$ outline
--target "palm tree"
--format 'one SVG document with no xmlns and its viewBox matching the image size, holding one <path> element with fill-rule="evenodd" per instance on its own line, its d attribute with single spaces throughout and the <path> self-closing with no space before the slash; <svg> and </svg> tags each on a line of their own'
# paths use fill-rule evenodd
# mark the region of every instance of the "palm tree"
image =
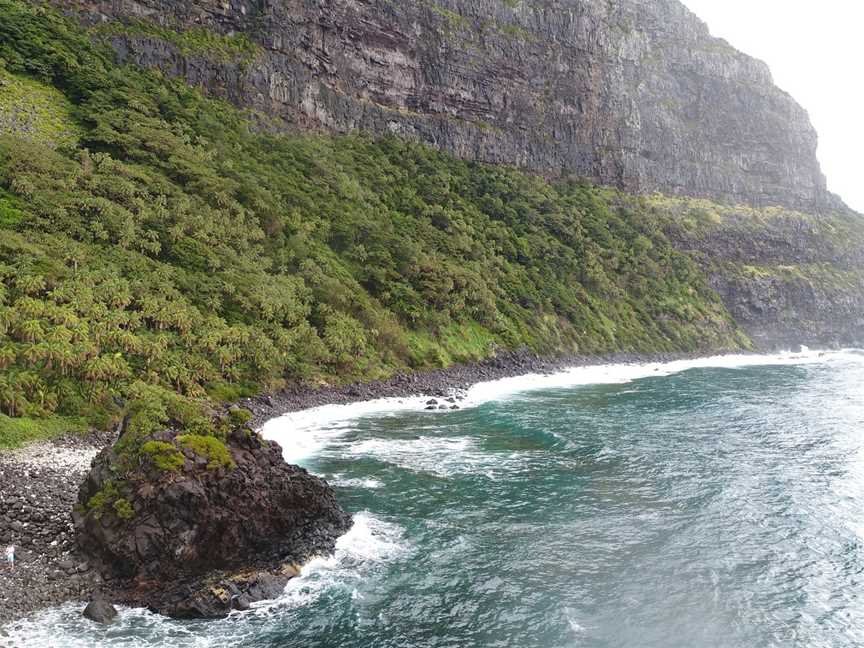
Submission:
<svg viewBox="0 0 864 648">
<path fill-rule="evenodd" d="M 18 318 L 16 310 L 11 307 L 5 306 L 0 306 L 0 333 L 5 334 L 16 325 Z"/>
<path fill-rule="evenodd" d="M 39 320 L 32 319 L 23 321 L 18 328 L 19 334 L 24 342 L 28 342 L 32 344 L 42 339 L 44 334 L 42 326 Z"/>
<path fill-rule="evenodd" d="M 4 369 L 15 364 L 17 357 L 17 352 L 15 347 L 12 343 L 8 343 L 0 346 L 0 369 Z"/>
<path fill-rule="evenodd" d="M 16 385 L 11 383 L 6 379 L 0 376 L 0 408 L 10 416 L 15 417 L 27 406 L 27 401 L 24 395 Z"/>
</svg>

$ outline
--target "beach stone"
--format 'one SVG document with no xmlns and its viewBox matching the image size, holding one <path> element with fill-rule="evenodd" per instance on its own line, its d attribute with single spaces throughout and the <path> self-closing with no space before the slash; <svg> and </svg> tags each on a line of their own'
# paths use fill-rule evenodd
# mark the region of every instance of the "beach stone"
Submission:
<svg viewBox="0 0 864 648">
<path fill-rule="evenodd" d="M 118 615 L 117 610 L 109 603 L 100 599 L 93 599 L 86 607 L 83 612 L 83 616 L 95 622 L 104 624 L 109 623 Z"/>
</svg>

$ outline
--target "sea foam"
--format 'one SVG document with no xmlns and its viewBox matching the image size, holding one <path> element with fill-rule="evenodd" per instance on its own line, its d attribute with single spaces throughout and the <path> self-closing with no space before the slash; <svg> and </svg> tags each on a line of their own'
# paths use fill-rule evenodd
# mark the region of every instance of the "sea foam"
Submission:
<svg viewBox="0 0 864 648">
<path fill-rule="evenodd" d="M 253 604 L 253 609 L 246 612 L 233 612 L 228 618 L 219 620 L 181 621 L 171 620 L 143 609 L 120 607 L 118 617 L 109 625 L 95 624 L 82 618 L 83 603 L 72 603 L 42 611 L 5 627 L 0 634 L 0 646 L 11 648 L 91 648 L 95 646 L 135 648 L 158 646 L 171 646 L 175 648 L 214 648 L 218 646 L 252 645 L 265 629 L 272 626 L 274 617 L 285 623 L 294 610 L 313 604 L 326 592 L 342 591 L 353 599 L 360 597 L 360 585 L 369 581 L 383 564 L 411 553 L 411 546 L 405 539 L 402 527 L 365 511 L 354 515 L 354 524 L 349 532 L 338 539 L 335 554 L 330 557 L 313 559 L 302 568 L 300 577 L 290 580 L 282 595 L 276 599 Z"/>
<path fill-rule="evenodd" d="M 861 350 L 819 351 L 803 347 L 800 352 L 782 352 L 774 354 L 733 354 L 664 362 L 628 363 L 581 366 L 549 374 L 531 374 L 478 383 L 471 387 L 459 405 L 463 409 L 479 406 L 491 401 L 511 398 L 519 394 L 538 390 L 561 389 L 585 385 L 622 384 L 644 378 L 666 376 L 693 369 L 706 368 L 721 368 L 734 369 L 759 366 L 815 364 L 842 361 L 864 362 Z M 406 398 L 383 398 L 347 404 L 327 405 L 289 413 L 266 422 L 260 429 L 264 437 L 280 442 L 286 462 L 302 463 L 352 430 L 356 421 L 368 417 L 394 416 L 409 411 L 423 412 L 432 417 L 443 417 L 454 414 L 452 410 L 433 410 L 425 413 L 427 396 L 420 395 Z M 409 462 L 413 460 L 406 455 L 415 454 L 390 448 L 392 452 Z"/>
</svg>

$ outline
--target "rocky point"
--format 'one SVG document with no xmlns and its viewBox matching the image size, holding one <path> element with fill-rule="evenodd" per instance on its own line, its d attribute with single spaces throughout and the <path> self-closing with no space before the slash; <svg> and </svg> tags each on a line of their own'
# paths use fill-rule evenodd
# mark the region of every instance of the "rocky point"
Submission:
<svg viewBox="0 0 864 648">
<path fill-rule="evenodd" d="M 231 432 L 222 445 L 206 446 L 182 443 L 174 432 L 165 432 L 144 441 L 133 468 L 129 469 L 129 456 L 121 457 L 117 445 L 101 451 L 80 491 L 73 519 L 79 549 L 99 569 L 106 582 L 102 595 L 112 602 L 145 607 L 162 614 L 182 618 L 224 616 L 233 609 L 246 609 L 251 602 L 278 596 L 302 564 L 313 557 L 333 553 L 337 538 L 351 528 L 351 518 L 338 504 L 330 485 L 301 468 L 284 462 L 279 444 L 266 441 L 245 427 Z M 226 456 L 217 455 L 219 446 L 228 451 Z M 128 467 L 122 476 L 118 466 Z"/>
</svg>

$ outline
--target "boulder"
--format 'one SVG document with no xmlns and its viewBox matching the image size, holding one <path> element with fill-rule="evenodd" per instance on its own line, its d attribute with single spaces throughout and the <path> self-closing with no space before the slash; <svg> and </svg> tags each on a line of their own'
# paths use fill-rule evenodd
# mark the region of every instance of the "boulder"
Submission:
<svg viewBox="0 0 864 648">
<path fill-rule="evenodd" d="M 98 598 L 89 602 L 82 612 L 83 616 L 95 622 L 106 624 L 111 622 L 117 616 L 118 612 L 112 605 L 104 600 Z"/>
<path fill-rule="evenodd" d="M 115 594 L 115 600 L 178 618 L 220 617 L 229 613 L 241 597 L 248 602 L 279 596 L 299 565 L 314 557 L 333 553 L 336 540 L 351 527 L 351 518 L 339 505 L 329 484 L 302 468 L 285 463 L 279 446 L 244 428 L 231 432 L 223 443 L 228 453 L 221 463 L 205 460 L 178 440 L 174 432 L 165 432 L 148 439 L 164 445 L 162 464 L 143 451 L 130 460 L 128 447 L 106 449 L 95 459 L 90 472 L 79 493 L 79 502 L 73 515 L 77 544 L 92 566 L 98 569 Z"/>
</svg>

